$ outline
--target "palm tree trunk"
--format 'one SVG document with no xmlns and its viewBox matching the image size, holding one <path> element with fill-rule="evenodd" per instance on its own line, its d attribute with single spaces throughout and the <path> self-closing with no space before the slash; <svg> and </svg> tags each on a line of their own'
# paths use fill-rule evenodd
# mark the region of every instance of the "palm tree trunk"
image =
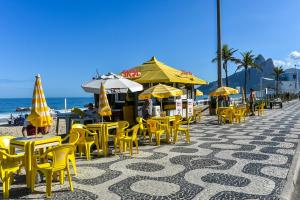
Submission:
<svg viewBox="0 0 300 200">
<path fill-rule="evenodd" d="M 246 95 L 247 91 L 246 88 L 247 90 L 247 68 L 245 68 L 244 77 L 245 75 L 244 84 L 244 94 L 246 99 L 247 99 Z"/>
<path fill-rule="evenodd" d="M 222 87 L 222 56 L 222 52 L 221 35 L 221 22 L 220 5 L 220 0 L 217 0 L 217 39 L 218 57 L 217 55 L 218 61 L 218 69 L 217 67 L 218 75 L 218 87 Z"/>
<path fill-rule="evenodd" d="M 228 79 L 228 75 L 227 62 L 225 61 L 223 61 L 223 68 L 225 72 L 226 85 L 228 88 L 229 84 Z"/>
<path fill-rule="evenodd" d="M 279 76 L 277 74 L 276 79 L 277 83 L 276 84 L 276 96 L 278 96 L 279 90 Z"/>
</svg>

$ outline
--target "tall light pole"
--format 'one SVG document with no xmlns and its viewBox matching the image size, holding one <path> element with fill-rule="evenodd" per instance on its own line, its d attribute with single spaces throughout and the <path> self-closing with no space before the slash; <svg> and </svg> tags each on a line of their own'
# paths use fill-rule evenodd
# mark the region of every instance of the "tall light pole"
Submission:
<svg viewBox="0 0 300 200">
<path fill-rule="evenodd" d="M 221 35 L 221 17 L 220 4 L 220 0 L 217 0 L 217 49 L 218 67 L 218 87 L 222 87 L 222 52 Z"/>
<path fill-rule="evenodd" d="M 298 86 L 299 88 L 298 83 L 298 73 L 297 66 L 299 65 L 295 64 L 294 66 L 295 66 L 296 77 L 295 84 L 295 88 L 296 92 L 295 93 L 299 92 L 298 91 Z"/>
</svg>

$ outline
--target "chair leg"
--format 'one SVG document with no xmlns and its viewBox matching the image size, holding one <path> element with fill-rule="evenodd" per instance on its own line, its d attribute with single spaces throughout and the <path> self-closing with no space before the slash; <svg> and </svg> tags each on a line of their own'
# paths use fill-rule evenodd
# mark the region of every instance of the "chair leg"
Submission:
<svg viewBox="0 0 300 200">
<path fill-rule="evenodd" d="M 53 173 L 52 172 L 48 172 L 46 175 L 46 194 L 47 198 L 50 198 L 51 197 L 52 189 L 52 177 Z"/>
<path fill-rule="evenodd" d="M 79 157 L 82 157 L 82 145 L 78 145 L 79 153 Z"/>
<path fill-rule="evenodd" d="M 178 134 L 178 130 L 175 130 L 174 133 L 173 143 L 175 144 L 177 141 Z"/>
<path fill-rule="evenodd" d="M 188 129 L 186 132 L 186 139 L 189 144 L 190 142 L 190 134 Z"/>
<path fill-rule="evenodd" d="M 127 150 L 127 142 L 125 141 L 123 141 L 123 152 L 126 152 Z"/>
<path fill-rule="evenodd" d="M 139 152 L 138 145 L 138 141 L 136 139 L 135 142 L 137 155 Z"/>
<path fill-rule="evenodd" d="M 160 134 L 158 132 L 156 135 L 157 145 L 160 146 Z"/>
<path fill-rule="evenodd" d="M 10 175 L 7 173 L 6 173 L 4 182 L 3 195 L 4 198 L 8 198 L 9 196 L 9 189 Z"/>
<path fill-rule="evenodd" d="M 70 174 L 70 169 L 68 165 L 67 168 L 67 172 L 68 178 L 70 189 L 72 192 L 74 191 L 72 183 L 71 175 Z"/>
<path fill-rule="evenodd" d="M 149 132 L 149 142 L 151 145 L 152 141 L 152 134 L 153 133 Z"/>
<path fill-rule="evenodd" d="M 34 192 L 35 182 L 36 174 L 37 172 L 34 168 L 31 173 L 31 192 Z"/>
<path fill-rule="evenodd" d="M 64 175 L 64 171 L 62 169 L 59 173 L 59 180 L 61 185 L 64 184 L 64 177 L 65 179 Z"/>
<path fill-rule="evenodd" d="M 90 152 L 88 144 L 85 144 L 85 148 L 86 158 L 88 160 L 90 160 Z"/>
<path fill-rule="evenodd" d="M 69 159 L 71 162 L 75 176 L 77 176 L 77 172 L 76 159 L 74 154 L 73 154 L 71 155 L 70 155 Z"/>
<path fill-rule="evenodd" d="M 114 151 L 115 149 L 114 154 L 116 155 L 117 150 L 119 147 L 119 153 L 120 151 L 120 143 L 117 137 L 115 137 L 114 140 Z"/>
<path fill-rule="evenodd" d="M 130 156 L 132 156 L 133 152 L 133 142 L 132 139 L 129 143 L 130 149 Z"/>
</svg>

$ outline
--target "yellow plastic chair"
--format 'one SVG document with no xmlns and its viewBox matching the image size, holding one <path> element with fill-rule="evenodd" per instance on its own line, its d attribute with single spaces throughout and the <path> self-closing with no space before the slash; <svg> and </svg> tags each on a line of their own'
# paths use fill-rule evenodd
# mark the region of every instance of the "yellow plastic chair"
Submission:
<svg viewBox="0 0 300 200">
<path fill-rule="evenodd" d="M 241 123 L 241 120 L 242 118 L 245 123 L 245 110 L 246 112 L 245 108 L 235 108 L 234 111 L 234 118 L 237 123 Z"/>
<path fill-rule="evenodd" d="M 137 117 L 136 119 L 137 123 L 138 121 L 140 134 L 143 134 L 143 140 L 147 139 L 146 138 L 147 133 L 148 129 L 147 128 L 147 124 L 146 120 L 145 120 L 141 117 Z"/>
<path fill-rule="evenodd" d="M 73 124 L 71 128 L 71 129 L 74 128 L 86 128 L 86 126 L 82 124 Z"/>
<path fill-rule="evenodd" d="M 133 142 L 135 143 L 137 155 L 139 153 L 138 150 L 138 138 L 137 136 L 139 128 L 139 124 L 138 124 L 134 126 L 130 129 L 127 129 L 126 132 L 126 136 L 124 136 L 120 138 L 120 142 L 121 142 L 124 149 L 122 150 L 125 151 L 126 151 L 126 149 L 127 143 L 130 149 L 130 156 L 132 156 L 133 152 Z M 132 132 L 132 135 L 131 136 L 127 135 L 131 132 Z"/>
<path fill-rule="evenodd" d="M 67 139 L 69 144 L 74 146 L 74 150 L 73 152 L 69 154 L 69 161 L 71 162 L 74 172 L 75 175 L 77 175 L 77 171 L 75 155 L 78 141 L 79 141 L 80 135 L 80 133 L 75 129 L 71 129 L 70 134 L 68 135 L 64 138 L 62 140 L 63 143 L 67 141 Z"/>
<path fill-rule="evenodd" d="M 152 142 L 152 135 L 155 135 L 156 140 L 156 144 L 159 146 L 160 145 L 161 135 L 166 134 L 168 134 L 164 131 L 166 130 L 161 129 L 160 124 L 160 122 L 156 120 L 149 119 L 148 121 L 147 119 L 147 125 L 149 134 L 150 142 L 151 144 Z M 170 135 L 167 135 L 167 139 L 169 136 Z"/>
<path fill-rule="evenodd" d="M 264 111 L 265 103 L 264 102 L 259 105 L 255 107 L 255 109 L 257 112 L 258 116 L 263 115 Z"/>
<path fill-rule="evenodd" d="M 98 133 L 89 131 L 88 129 L 84 128 L 72 128 L 72 131 L 77 132 L 79 133 L 80 137 L 79 137 L 77 145 L 79 149 L 79 156 L 82 157 L 83 150 L 85 152 L 87 160 L 90 160 L 90 151 L 93 144 L 94 144 L 98 137 L 95 137 L 99 134 Z M 98 153 L 99 153 L 99 146 L 97 145 L 96 144 Z"/>
<path fill-rule="evenodd" d="M 16 138 L 13 136 L 0 136 L 0 148 L 6 149 L 6 151 L 5 149 L 6 153 L 10 153 L 10 140 Z"/>
<path fill-rule="evenodd" d="M 13 177 L 14 173 L 20 170 L 21 164 L 20 164 L 24 158 L 24 155 L 21 154 L 13 155 L 7 153 L 7 149 L 5 148 L 0 148 L 0 177 L 2 181 L 3 187 L 3 198 L 9 198 L 9 194 L 10 186 L 14 178 Z"/>
<path fill-rule="evenodd" d="M 182 133 L 180 134 L 184 133 L 186 137 L 186 141 L 189 143 L 190 143 L 190 139 L 189 126 L 192 119 L 192 117 L 188 117 L 185 123 L 187 127 L 186 128 L 181 126 L 183 121 L 181 117 L 182 116 L 177 115 L 176 117 L 175 115 L 175 119 L 174 126 L 175 126 L 174 131 L 174 136 L 173 140 L 174 144 L 177 142 L 178 136 L 178 132 Z"/>
<path fill-rule="evenodd" d="M 220 123 L 224 122 L 222 123 L 226 123 L 227 119 L 231 125 L 233 122 L 233 118 L 234 114 L 233 113 L 233 109 L 229 108 L 226 109 L 223 109 L 219 111 L 218 112 L 218 120 Z"/>
<path fill-rule="evenodd" d="M 64 183 L 64 173 L 65 169 L 67 172 L 69 183 L 70 189 L 72 192 L 74 191 L 71 178 L 70 171 L 69 162 L 68 164 L 69 155 L 74 152 L 74 145 L 67 144 L 63 144 L 49 149 L 43 154 L 40 156 L 34 156 L 33 162 L 33 166 L 31 174 L 31 191 L 34 192 L 35 182 L 35 178 L 38 170 L 39 171 L 41 172 L 45 175 L 46 179 L 46 194 L 47 198 L 51 198 L 52 188 L 52 178 L 54 174 L 58 172 L 60 177 L 60 184 Z M 41 163 L 36 162 L 38 157 L 40 161 L 46 161 Z M 51 154 L 51 160 L 48 160 L 48 156 L 50 152 Z M 33 148 L 32 151 L 33 153 Z"/>
<path fill-rule="evenodd" d="M 110 137 L 114 139 L 114 144 L 115 152 L 116 154 L 117 148 L 122 149 L 122 143 L 120 142 L 120 138 L 124 137 L 125 135 L 125 130 L 129 127 L 129 123 L 126 121 L 118 121 L 118 126 L 116 130 L 116 135 L 107 135 Z"/>
<path fill-rule="evenodd" d="M 194 116 L 193 117 L 195 122 L 201 122 L 202 114 L 202 112 L 200 108 L 196 108 L 198 109 L 194 109 Z"/>
</svg>

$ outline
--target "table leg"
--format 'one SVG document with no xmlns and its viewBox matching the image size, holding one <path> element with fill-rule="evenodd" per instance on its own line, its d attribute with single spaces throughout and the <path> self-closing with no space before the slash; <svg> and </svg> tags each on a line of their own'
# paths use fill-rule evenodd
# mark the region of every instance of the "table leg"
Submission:
<svg viewBox="0 0 300 200">
<path fill-rule="evenodd" d="M 31 188 L 31 158 L 32 160 L 31 151 L 31 142 L 27 142 L 25 146 L 25 155 L 26 157 L 24 158 L 25 162 L 26 178 L 26 180 L 27 188 Z"/>
</svg>

